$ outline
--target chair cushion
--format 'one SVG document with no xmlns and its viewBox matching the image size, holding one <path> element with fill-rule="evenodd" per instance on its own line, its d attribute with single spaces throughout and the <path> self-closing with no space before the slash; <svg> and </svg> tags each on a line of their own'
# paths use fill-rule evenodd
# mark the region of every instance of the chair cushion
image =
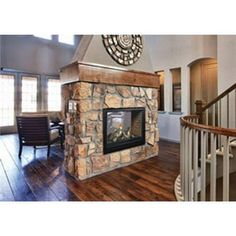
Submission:
<svg viewBox="0 0 236 236">
<path fill-rule="evenodd" d="M 50 130 L 50 140 L 52 141 L 59 137 L 59 133 L 58 129 L 52 129 L 54 130 Z"/>
</svg>

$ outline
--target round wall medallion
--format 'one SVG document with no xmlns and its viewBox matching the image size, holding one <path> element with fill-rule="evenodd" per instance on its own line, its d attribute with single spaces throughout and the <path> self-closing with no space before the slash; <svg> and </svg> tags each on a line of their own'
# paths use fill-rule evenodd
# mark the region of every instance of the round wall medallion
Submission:
<svg viewBox="0 0 236 236">
<path fill-rule="evenodd" d="M 137 61 L 140 57 L 143 50 L 142 38 L 141 35 L 102 35 L 103 43 L 107 51 L 112 58 L 118 63 L 126 66 L 131 65 Z"/>
</svg>

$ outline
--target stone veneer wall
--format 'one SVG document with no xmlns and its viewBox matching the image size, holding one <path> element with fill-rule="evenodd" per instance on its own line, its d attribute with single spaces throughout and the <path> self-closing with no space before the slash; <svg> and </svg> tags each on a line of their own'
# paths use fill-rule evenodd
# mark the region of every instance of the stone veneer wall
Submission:
<svg viewBox="0 0 236 236">
<path fill-rule="evenodd" d="M 66 135 L 65 144 L 65 158 L 64 165 L 66 170 L 73 176 L 79 179 L 83 179 L 124 166 L 158 155 L 158 150 L 159 132 L 157 126 L 158 115 L 157 110 L 157 89 L 140 87 L 122 86 L 80 82 L 66 84 L 62 86 L 64 104 L 66 112 L 65 131 Z M 146 143 L 147 144 L 104 155 L 103 152 L 103 120 L 102 112 L 103 108 L 122 108 L 125 107 L 145 107 L 146 131 Z M 77 113 L 68 113 L 67 107 L 69 99 L 78 100 Z"/>
</svg>

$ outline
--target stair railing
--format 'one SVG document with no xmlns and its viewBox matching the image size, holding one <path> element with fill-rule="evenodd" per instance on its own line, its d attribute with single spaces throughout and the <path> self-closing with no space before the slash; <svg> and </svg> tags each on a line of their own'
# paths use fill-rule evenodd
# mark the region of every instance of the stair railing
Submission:
<svg viewBox="0 0 236 236">
<path fill-rule="evenodd" d="M 230 152 L 231 144 L 236 138 L 236 83 L 207 105 L 206 105 L 201 101 L 196 101 L 197 109 L 196 115 L 185 116 L 180 118 L 181 128 L 180 170 L 180 174 L 176 180 L 175 187 L 176 199 L 188 201 L 204 201 L 208 200 L 212 201 L 216 201 L 217 190 L 216 181 L 218 177 L 223 177 L 223 182 L 222 197 L 223 201 L 228 201 L 230 190 L 229 179 L 230 173 L 236 171 L 236 165 L 230 167 L 230 159 L 232 155 Z M 220 164 L 217 157 L 221 156 L 222 161 Z M 206 191 L 208 187 L 209 191 L 209 200 Z"/>
<path fill-rule="evenodd" d="M 236 119 L 235 117 L 236 113 L 235 109 L 236 99 L 236 83 L 229 88 L 213 100 L 207 104 L 206 105 L 203 101 L 199 100 L 195 102 L 196 106 L 196 113 L 199 117 L 199 123 L 209 125 L 220 127 L 229 128 L 236 128 Z"/>
</svg>

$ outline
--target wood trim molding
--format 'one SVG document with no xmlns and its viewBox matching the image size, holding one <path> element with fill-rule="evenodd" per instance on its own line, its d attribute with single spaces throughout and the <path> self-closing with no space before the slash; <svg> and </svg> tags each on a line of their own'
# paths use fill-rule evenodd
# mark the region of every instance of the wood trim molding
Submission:
<svg viewBox="0 0 236 236">
<path fill-rule="evenodd" d="M 79 80 L 79 73 L 77 63 L 72 63 L 67 66 L 68 67 L 61 68 L 60 73 L 60 79 L 62 84 L 74 82 Z"/>
<path fill-rule="evenodd" d="M 102 65 L 94 64 L 80 62 L 76 62 L 62 68 L 60 74 L 62 83 L 69 83 L 79 81 L 95 83 L 103 83 L 108 84 L 136 86 L 154 88 L 159 88 L 159 82 L 158 77 L 155 73 L 151 73 L 140 71 L 130 70 L 119 68 L 106 66 Z"/>
</svg>

